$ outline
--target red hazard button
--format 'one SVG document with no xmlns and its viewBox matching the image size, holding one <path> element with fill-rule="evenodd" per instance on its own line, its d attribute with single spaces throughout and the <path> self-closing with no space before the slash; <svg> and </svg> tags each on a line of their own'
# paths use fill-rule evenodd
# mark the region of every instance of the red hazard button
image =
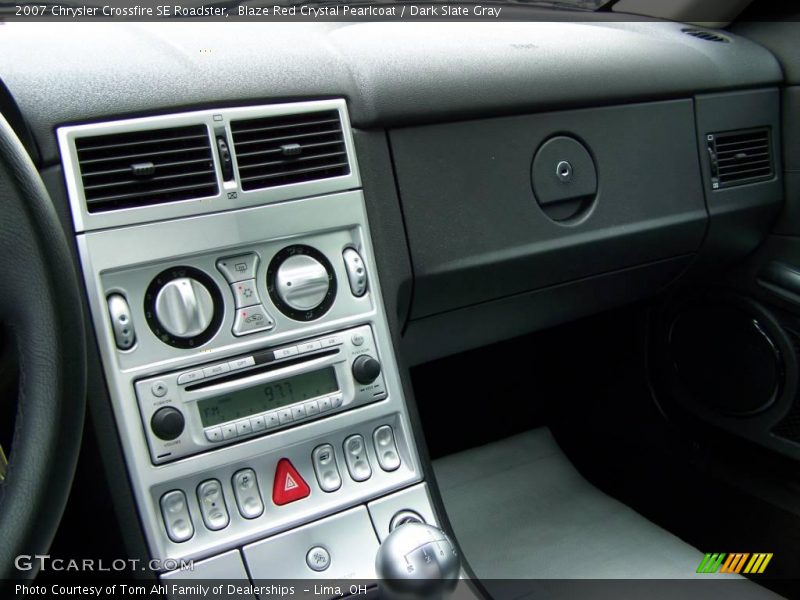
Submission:
<svg viewBox="0 0 800 600">
<path fill-rule="evenodd" d="M 277 464 L 275 475 L 272 498 L 275 505 L 284 505 L 304 498 L 310 495 L 310 489 L 308 485 L 288 459 L 283 458 Z"/>
</svg>

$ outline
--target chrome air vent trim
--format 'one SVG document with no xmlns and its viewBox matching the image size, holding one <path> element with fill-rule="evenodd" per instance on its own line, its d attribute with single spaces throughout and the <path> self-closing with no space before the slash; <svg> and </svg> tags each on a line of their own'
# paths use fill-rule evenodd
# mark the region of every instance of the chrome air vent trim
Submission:
<svg viewBox="0 0 800 600">
<path fill-rule="evenodd" d="M 58 128 L 57 134 L 75 231 L 81 232 L 232 210 L 359 188 L 361 184 L 346 104 L 343 99 L 326 100 L 197 111 L 62 127 Z M 210 135 L 213 170 L 208 173 L 214 180 L 211 186 L 216 186 L 216 193 L 209 195 L 213 187 L 198 189 L 198 197 L 170 198 L 170 202 L 152 203 L 146 198 L 142 203 L 136 195 L 126 198 L 123 206 L 111 206 L 99 211 L 94 206 L 90 211 L 91 193 L 84 186 L 79 163 L 82 140 L 104 136 L 134 136 L 150 131 L 199 126 L 206 128 Z M 224 182 L 215 138 L 223 135 L 231 146 L 234 139 L 230 123 L 266 119 L 300 118 L 307 113 L 332 113 L 336 112 L 341 124 L 341 150 L 349 168 L 327 173 L 325 177 L 283 182 L 272 187 L 244 190 L 239 179 L 239 166 L 233 156 L 234 178 Z M 147 177 L 149 165 L 136 164 L 143 177 Z"/>
</svg>

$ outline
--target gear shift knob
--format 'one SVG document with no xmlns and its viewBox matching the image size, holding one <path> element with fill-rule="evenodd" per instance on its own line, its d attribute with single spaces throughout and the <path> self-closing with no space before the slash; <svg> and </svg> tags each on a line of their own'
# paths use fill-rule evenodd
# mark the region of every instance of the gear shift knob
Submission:
<svg viewBox="0 0 800 600">
<path fill-rule="evenodd" d="M 394 528 L 380 546 L 376 558 L 376 572 L 382 580 L 382 585 L 396 596 L 423 597 L 438 598 L 455 587 L 460 571 L 460 564 L 455 546 L 444 532 L 437 528 L 427 524 L 418 522 L 407 522 Z"/>
</svg>

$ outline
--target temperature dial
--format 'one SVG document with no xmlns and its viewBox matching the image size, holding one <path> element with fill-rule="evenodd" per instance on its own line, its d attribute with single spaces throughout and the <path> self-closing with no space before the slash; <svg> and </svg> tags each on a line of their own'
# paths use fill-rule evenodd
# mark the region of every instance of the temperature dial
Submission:
<svg viewBox="0 0 800 600">
<path fill-rule="evenodd" d="M 310 321 L 320 317 L 328 311 L 332 305 L 336 294 L 336 278 L 331 264 L 323 254 L 310 246 L 295 245 L 284 248 L 272 259 L 267 272 L 267 286 L 271 299 L 280 311 L 291 318 L 300 321 Z"/>
<path fill-rule="evenodd" d="M 160 273 L 149 286 L 145 298 L 145 312 L 148 323 L 157 337 L 167 344 L 181 348 L 189 348 L 198 346 L 210 340 L 219 328 L 222 320 L 222 299 L 218 288 L 211 278 L 203 272 L 191 267 L 177 267 Z"/>
</svg>

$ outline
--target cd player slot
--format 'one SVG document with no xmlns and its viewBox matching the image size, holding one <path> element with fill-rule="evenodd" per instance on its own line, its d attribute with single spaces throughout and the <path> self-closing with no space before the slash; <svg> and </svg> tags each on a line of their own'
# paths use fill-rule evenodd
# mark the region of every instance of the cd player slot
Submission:
<svg viewBox="0 0 800 600">
<path fill-rule="evenodd" d="M 277 362 L 266 363 L 244 371 L 239 371 L 217 378 L 210 380 L 205 380 L 185 387 L 186 391 L 193 391 L 200 390 L 220 384 L 232 381 L 240 380 L 244 376 L 251 376 L 278 370 L 294 365 L 307 363 L 312 360 L 335 355 L 339 353 L 339 349 L 332 349 L 310 355 L 306 355 Z"/>
</svg>

